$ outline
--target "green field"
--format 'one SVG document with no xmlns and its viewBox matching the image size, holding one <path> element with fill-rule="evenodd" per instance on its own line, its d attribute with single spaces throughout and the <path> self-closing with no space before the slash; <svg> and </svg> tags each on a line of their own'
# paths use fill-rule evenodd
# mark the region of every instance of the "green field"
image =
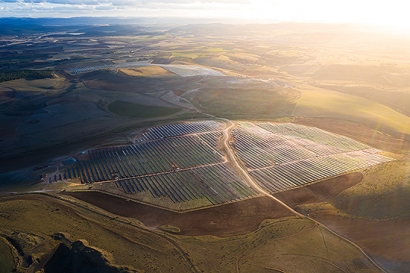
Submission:
<svg viewBox="0 0 410 273">
<path fill-rule="evenodd" d="M 108 110 L 117 115 L 129 117 L 147 118 L 151 118 L 165 116 L 177 113 L 182 110 L 178 108 L 166 107 L 154 106 L 150 106 L 139 104 L 122 101 L 117 100 L 108 105 Z"/>
<path fill-rule="evenodd" d="M 40 70 L 42 71 L 34 70 L 25 70 L 13 71 L 9 71 L 5 70 L 7 71 L 0 71 L 0 82 L 13 80 L 17 79 L 26 78 L 41 79 L 51 77 L 53 76 L 53 72 L 49 70 Z"/>
<path fill-rule="evenodd" d="M 293 89 L 280 89 L 282 88 L 269 89 L 262 87 L 264 89 L 256 89 L 240 89 L 216 88 L 208 89 L 192 94 L 187 95 L 189 100 L 197 107 L 208 113 L 221 117 L 237 119 L 266 118 L 274 118 L 288 116 L 292 113 L 294 107 L 299 96 L 299 92 Z"/>
</svg>

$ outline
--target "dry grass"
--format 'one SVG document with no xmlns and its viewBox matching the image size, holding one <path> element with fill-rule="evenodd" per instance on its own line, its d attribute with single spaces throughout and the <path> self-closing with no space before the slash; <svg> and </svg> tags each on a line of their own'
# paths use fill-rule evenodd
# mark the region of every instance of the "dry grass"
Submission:
<svg viewBox="0 0 410 273">
<path fill-rule="evenodd" d="M 0 86 L 14 88 L 15 90 L 22 91 L 48 92 L 62 89 L 68 87 L 69 85 L 68 81 L 61 77 L 56 77 L 52 78 L 41 79 L 29 80 L 21 79 L 0 83 Z"/>
<path fill-rule="evenodd" d="M 410 216 L 410 202 L 408 197 L 410 196 L 410 162 L 404 162 L 396 161 L 372 167 L 363 172 L 364 178 L 362 182 L 348 189 L 334 199 L 332 202 L 336 208 L 352 216 L 376 219 L 388 219 L 400 217 Z"/>
<path fill-rule="evenodd" d="M 338 92 L 307 86 L 300 86 L 301 96 L 293 113 L 294 116 L 307 117 L 324 117 L 337 118 L 359 122 L 380 131 L 387 132 L 400 132 L 410 134 L 410 117 L 404 115 L 395 111 L 388 107 L 378 103 L 359 97 Z"/>
<path fill-rule="evenodd" d="M 351 245 L 334 236 L 316 225 L 312 221 L 291 217 L 274 220 L 267 220 L 262 222 L 258 230 L 246 235 L 227 238 L 207 237 L 179 237 L 182 246 L 188 250 L 193 260 L 197 263 L 199 268 L 203 269 L 207 272 L 272 272 L 271 269 L 281 272 L 379 272 L 360 252 Z"/>
<path fill-rule="evenodd" d="M 91 246 L 104 251 L 113 257 L 112 264 L 126 265 L 130 268 L 152 272 L 156 271 L 167 272 L 190 272 L 189 268 L 179 251 L 168 241 L 154 233 L 138 228 L 138 222 L 133 220 L 134 226 L 126 224 L 129 220 L 123 219 L 125 223 L 115 220 L 114 216 L 110 217 L 105 217 L 50 197 L 38 195 L 27 195 L 18 197 L 3 198 L 0 202 L 0 211 L 8 212 L 2 218 L 0 224 L 1 232 L 3 236 L 13 237 L 23 249 L 25 256 L 32 255 L 34 259 L 43 259 L 59 242 L 51 238 L 54 233 L 61 232 L 68 234 L 72 241 L 83 239 L 87 240 Z"/>
<path fill-rule="evenodd" d="M 202 90 L 186 96 L 196 107 L 216 116 L 237 119 L 256 119 L 260 118 L 271 119 L 290 115 L 295 105 L 297 99 L 299 95 L 298 91 L 279 87 L 269 89 L 255 84 L 254 88 L 240 88 L 236 89 L 232 88 L 215 88 Z"/>
<path fill-rule="evenodd" d="M 9 246 L 9 244 L 4 238 L 0 237 L 0 272 L 11 272 L 15 266 L 13 254 Z"/>
<path fill-rule="evenodd" d="M 157 117 L 166 116 L 178 113 L 182 109 L 178 108 L 164 107 L 155 106 L 151 106 L 123 101 L 117 100 L 108 105 L 108 110 L 117 115 L 122 116 L 128 117 L 145 118 L 153 118 Z"/>
<path fill-rule="evenodd" d="M 127 69 L 125 68 L 119 69 L 119 71 L 129 76 L 138 77 L 158 77 L 171 76 L 175 76 L 175 74 L 159 66 L 147 66 L 143 67 L 140 67 L 132 69 Z"/>
<path fill-rule="evenodd" d="M 408 255 L 410 248 L 410 220 L 406 219 L 379 221 L 375 221 L 364 219 L 354 219 L 347 217 L 340 216 L 332 214 L 318 214 L 313 217 L 333 230 L 356 243 L 388 272 L 403 273 L 409 272 L 410 268 L 410 260 Z"/>
<path fill-rule="evenodd" d="M 410 213 L 410 204 L 409 200 L 410 190 L 410 161 L 395 161 L 372 167 L 363 171 L 363 181 L 345 190 L 338 195 L 324 202 L 302 205 L 297 208 L 306 213 L 328 227 L 361 246 L 364 250 L 389 272 L 409 272 L 410 262 L 408 255 L 410 248 Z"/>
<path fill-rule="evenodd" d="M 93 248 L 101 251 L 106 258 L 113 264 L 125 265 L 130 269 L 152 272 L 191 272 L 186 260 L 181 256 L 180 249 L 184 250 L 198 270 L 206 272 L 236 272 L 240 269 L 244 272 L 260 272 L 268 268 L 274 268 L 280 271 L 305 272 L 379 272 L 357 249 L 317 226 L 311 221 L 294 217 L 289 217 L 263 221 L 256 231 L 243 235 L 224 238 L 209 236 L 198 236 L 164 235 L 160 232 L 147 230 L 141 227 L 138 221 L 111 215 L 85 203 L 73 200 L 67 203 L 62 200 L 42 195 L 26 195 L 0 199 L 0 211 L 7 211 L 7 216 L 2 217 L 1 226 L 2 235 L 10 237 L 22 247 L 25 256 L 30 255 L 41 260 L 60 242 L 50 236 L 56 233 L 62 233 L 72 241 L 81 239 Z M 173 231 L 177 228 L 167 226 Z"/>
</svg>

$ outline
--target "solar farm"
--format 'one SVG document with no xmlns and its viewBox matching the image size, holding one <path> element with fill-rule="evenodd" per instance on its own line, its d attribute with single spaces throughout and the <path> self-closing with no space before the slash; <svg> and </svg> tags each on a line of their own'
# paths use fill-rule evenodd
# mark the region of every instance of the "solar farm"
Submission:
<svg viewBox="0 0 410 273">
<path fill-rule="evenodd" d="M 220 121 L 204 121 L 169 124 L 151 128 L 142 133 L 131 145 L 105 147 L 88 150 L 74 160 L 61 167 L 57 173 L 48 177 L 49 182 L 76 179 L 97 189 L 153 204 L 179 210 L 189 209 L 224 204 L 258 196 L 260 193 L 239 176 L 226 157 L 221 151 L 221 141 L 225 124 Z M 292 189 L 332 177 L 393 160 L 380 154 L 380 151 L 346 137 L 329 133 L 320 129 L 287 123 L 262 123 L 238 122 L 236 127 L 231 131 L 231 138 L 232 147 L 250 175 L 258 184 L 271 193 Z"/>
<path fill-rule="evenodd" d="M 152 197 L 151 201 L 157 199 L 163 203 L 163 199 L 170 199 L 173 203 L 178 204 L 190 201 L 199 201 L 203 204 L 216 205 L 248 198 L 258 195 L 257 191 L 252 188 L 236 175 L 234 171 L 226 164 L 226 160 L 221 152 L 216 148 L 221 135 L 224 124 L 216 121 L 204 121 L 202 122 L 189 122 L 177 124 L 170 124 L 152 128 L 145 132 L 141 137 L 136 139 L 136 144 L 132 145 L 101 148 L 89 150 L 75 163 L 65 167 L 63 177 L 70 179 L 79 179 L 84 183 L 96 185 L 101 184 L 115 185 L 116 189 L 129 196 L 137 195 L 141 193 L 147 193 Z M 57 181 L 62 177 L 56 177 Z"/>
<path fill-rule="evenodd" d="M 241 122 L 237 128 L 233 130 L 234 146 L 239 157 L 247 168 L 253 179 L 261 186 L 271 193 L 287 190 L 304 186 L 310 183 L 393 160 L 380 154 L 381 151 L 346 137 L 330 133 L 317 128 L 309 127 L 288 123 L 275 124 L 271 123 L 257 123 Z"/>
</svg>

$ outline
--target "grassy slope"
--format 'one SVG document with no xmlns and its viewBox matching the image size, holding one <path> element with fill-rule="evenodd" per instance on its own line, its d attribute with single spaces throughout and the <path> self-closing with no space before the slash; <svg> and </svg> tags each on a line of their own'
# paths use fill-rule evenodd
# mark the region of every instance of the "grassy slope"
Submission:
<svg viewBox="0 0 410 273">
<path fill-rule="evenodd" d="M 389 272 L 410 272 L 410 262 L 408 254 L 410 249 L 410 202 L 408 197 L 410 193 L 410 161 L 396 161 L 371 167 L 363 172 L 363 181 L 325 202 L 300 206 L 302 211 L 310 211 L 311 216 L 359 245 Z"/>
<path fill-rule="evenodd" d="M 361 97 L 383 104 L 392 108 L 405 115 L 410 116 L 410 110 L 408 107 L 408 103 L 410 100 L 410 92 L 402 90 L 399 88 L 389 87 L 388 89 L 383 86 L 382 87 L 374 86 L 370 84 L 352 84 L 336 83 L 334 84 L 324 84 L 319 87 L 357 96 Z"/>
<path fill-rule="evenodd" d="M 194 262 L 199 263 L 199 268 L 206 268 L 205 272 L 277 272 L 314 272 L 379 272 L 357 249 L 317 226 L 312 221 L 289 217 L 276 220 L 267 220 L 263 222 L 258 230 L 246 235 L 227 238 L 220 238 L 207 236 L 199 237 L 180 237 L 181 243 L 189 251 Z"/>
<path fill-rule="evenodd" d="M 299 95 L 299 91 L 288 89 L 272 89 L 230 89 L 214 88 L 216 89 L 202 90 L 189 95 L 189 99 L 194 105 L 208 113 L 221 117 L 237 119 L 264 118 L 276 118 L 290 115 L 295 105 L 296 100 Z"/>
<path fill-rule="evenodd" d="M 33 259 L 40 258 L 51 251 L 58 243 L 50 237 L 55 233 L 60 232 L 68 233 L 71 240 L 86 239 L 90 245 L 106 251 L 108 256 L 113 264 L 126 265 L 139 270 L 151 271 L 172 272 L 171 268 L 174 268 L 175 272 L 189 272 L 189 268 L 184 260 L 175 247 L 168 241 L 151 232 L 136 228 L 116 221 L 112 218 L 101 216 L 80 208 L 71 206 L 56 199 L 39 195 L 4 199 L 0 200 L 0 211 L 7 212 L 7 217 L 2 218 L 0 224 L 1 233 L 15 238 L 23 248 L 26 255 L 32 255 Z M 19 232 L 13 234 L 13 230 Z M 138 225 L 137 221 L 133 222 Z"/>
<path fill-rule="evenodd" d="M 100 249 L 112 264 L 123 265 L 148 272 L 190 272 L 188 265 L 173 245 L 155 232 L 137 228 L 139 222 L 125 218 L 111 217 L 104 217 L 49 197 L 38 195 L 27 195 L 23 197 L 3 198 L 0 202 L 0 209 L 7 212 L 9 216 L 1 224 L 2 234 L 13 237 L 23 248 L 25 255 L 33 255 L 34 260 L 48 253 L 59 243 L 49 236 L 59 231 L 69 235 L 71 241 L 86 239 L 92 247 Z M 191 236 L 167 235 L 185 250 L 197 268 L 206 272 L 236 272 L 238 267 L 244 272 L 260 272 L 269 269 L 297 272 L 379 272 L 356 248 L 323 230 L 310 221 L 293 217 L 288 217 L 275 220 L 267 220 L 262 222 L 258 230 L 245 235 L 222 238 L 210 236 Z M 121 223 L 113 219 L 122 219 L 133 222 L 135 226 Z"/>
<path fill-rule="evenodd" d="M 10 248 L 1 237 L 0 239 L 0 272 L 11 272 L 14 267 L 13 256 Z"/>
<path fill-rule="evenodd" d="M 113 113 L 122 116 L 130 117 L 147 118 L 157 117 L 171 115 L 181 111 L 181 109 L 177 108 L 166 107 L 152 106 L 148 106 L 140 104 L 126 102 L 117 100 L 108 105 L 108 109 Z"/>
<path fill-rule="evenodd" d="M 155 77 L 172 76 L 176 76 L 176 75 L 163 68 L 159 66 L 148 66 L 144 67 L 140 67 L 132 69 L 125 69 L 127 68 L 118 69 L 123 73 L 124 73 L 129 76 L 142 77 Z"/>
<path fill-rule="evenodd" d="M 374 166 L 363 171 L 363 180 L 356 185 L 345 190 L 336 196 L 327 200 L 326 202 L 306 205 L 302 205 L 301 208 L 306 211 L 310 209 L 314 213 L 323 213 L 339 215 L 355 218 L 360 218 L 376 220 L 402 219 L 410 219 L 410 201 L 408 197 L 410 193 L 410 161 L 394 161 Z"/>
<path fill-rule="evenodd" d="M 367 218 L 380 219 L 385 219 L 410 216 L 410 201 L 408 197 L 410 194 L 410 162 L 395 161 L 386 164 L 375 166 L 363 172 L 364 178 L 362 182 L 355 186 L 347 190 L 332 200 L 332 204 L 338 209 L 350 215 Z"/>
<path fill-rule="evenodd" d="M 410 118 L 393 110 L 388 107 L 372 101 L 363 98 L 334 91 L 306 86 L 301 87 L 301 96 L 293 113 L 294 116 L 315 117 L 324 117 L 339 118 L 362 123 L 377 130 L 387 132 L 398 132 L 410 134 Z"/>
<path fill-rule="evenodd" d="M 27 91 L 44 92 L 48 92 L 52 91 L 55 92 L 63 89 L 68 87 L 69 83 L 65 79 L 61 77 L 55 77 L 53 78 L 38 79 L 30 80 L 22 79 L 18 79 L 1 83 L 0 82 L 0 86 L 12 88 L 18 91 Z"/>
</svg>

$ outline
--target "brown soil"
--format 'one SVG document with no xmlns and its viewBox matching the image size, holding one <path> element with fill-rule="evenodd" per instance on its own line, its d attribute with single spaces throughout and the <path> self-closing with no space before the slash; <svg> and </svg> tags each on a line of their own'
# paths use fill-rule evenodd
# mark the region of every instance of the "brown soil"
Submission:
<svg viewBox="0 0 410 273">
<path fill-rule="evenodd" d="M 363 250 L 373 258 L 389 272 L 410 272 L 410 219 L 403 219 L 383 221 L 376 221 L 361 219 L 344 218 L 340 216 L 325 214 L 319 214 L 312 217 L 336 232 L 353 241 L 363 248 Z"/>
<path fill-rule="evenodd" d="M 68 192 L 64 193 L 99 207 L 105 210 L 118 215 L 137 219 L 143 223 L 148 227 L 157 229 L 164 225 L 177 226 L 180 230 L 179 234 L 195 236 L 198 235 L 211 235 L 223 237 L 245 234 L 256 230 L 261 222 L 266 219 L 271 219 L 294 215 L 281 205 L 269 197 L 259 197 L 250 199 L 221 206 L 182 213 L 178 213 L 161 209 L 130 201 L 117 197 L 98 192 L 89 191 L 85 192 Z"/>
<path fill-rule="evenodd" d="M 279 193 L 275 194 L 274 196 L 288 205 L 293 208 L 299 205 L 308 204 L 327 201 L 335 197 L 340 193 L 345 190 L 359 183 L 363 179 L 363 175 L 358 172 L 346 174 L 310 185 L 300 188 Z"/>
<path fill-rule="evenodd" d="M 328 118 L 296 118 L 294 123 L 300 124 L 308 126 L 313 126 L 328 131 L 346 136 L 354 139 L 379 149 L 395 153 L 399 152 L 408 151 L 410 148 L 410 135 L 398 135 L 395 137 L 375 130 L 357 123 L 348 121 Z"/>
</svg>

